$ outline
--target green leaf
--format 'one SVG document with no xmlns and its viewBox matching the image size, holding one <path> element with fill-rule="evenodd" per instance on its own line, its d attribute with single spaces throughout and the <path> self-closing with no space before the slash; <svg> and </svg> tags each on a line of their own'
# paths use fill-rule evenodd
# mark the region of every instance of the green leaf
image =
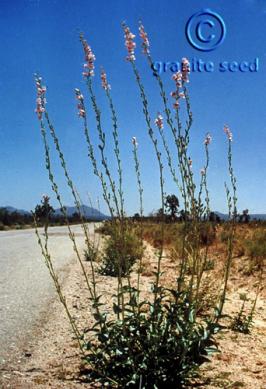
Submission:
<svg viewBox="0 0 266 389">
<path fill-rule="evenodd" d="M 122 309 L 115 303 L 113 303 L 113 310 L 115 314 L 121 313 L 122 311 Z"/>
</svg>

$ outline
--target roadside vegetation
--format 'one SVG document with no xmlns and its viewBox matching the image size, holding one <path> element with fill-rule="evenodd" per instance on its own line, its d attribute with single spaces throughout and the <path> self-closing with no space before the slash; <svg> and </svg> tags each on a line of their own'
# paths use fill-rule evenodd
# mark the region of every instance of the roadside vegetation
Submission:
<svg viewBox="0 0 266 389">
<path fill-rule="evenodd" d="M 34 218 L 37 237 L 45 263 L 54 282 L 60 300 L 63 305 L 80 349 L 85 380 L 96 387 L 149 389 L 178 388 L 189 387 L 198 376 L 200 367 L 210 360 L 213 354 L 219 352 L 217 334 L 230 327 L 237 331 L 250 332 L 260 286 L 246 320 L 243 305 L 238 316 L 228 324 L 225 319 L 224 310 L 230 277 L 235 257 L 247 254 L 253 263 L 249 271 L 257 271 L 259 282 L 262 276 L 263 245 L 265 232 L 249 231 L 246 227 L 249 223 L 247 211 L 238 218 L 236 178 L 233 167 L 233 134 L 226 124 L 223 129 L 227 146 L 228 181 L 225 185 L 228 213 L 228 221 L 222 223 L 211 210 L 207 176 L 210 162 L 210 146 L 213 139 L 209 133 L 198 143 L 203 144 L 204 164 L 196 181 L 190 151 L 190 133 L 193 121 L 188 85 L 190 70 L 189 61 L 183 57 L 181 69 L 173 75 L 173 89 L 170 102 L 162 79 L 155 73 L 154 81 L 159 89 L 161 100 L 156 103 L 161 112 L 152 115 L 144 81 L 138 69 L 135 56 L 136 38 L 127 25 L 122 24 L 128 61 L 136 84 L 149 138 L 153 147 L 158 174 L 159 209 L 155 217 L 148 220 L 144 217 L 143 194 L 145 187 L 142 177 L 140 158 L 141 149 L 135 136 L 131 138 L 132 162 L 134 167 L 139 211 L 133 218 L 127 218 L 123 182 L 123 174 L 120 147 L 118 117 L 105 70 L 101 68 L 100 79 L 110 112 L 112 132 L 104 131 L 102 115 L 95 89 L 95 55 L 82 34 L 80 38 L 85 58 L 83 76 L 95 119 L 95 128 L 91 129 L 84 96 L 80 89 L 75 88 L 78 114 L 86 143 L 91 170 L 97 178 L 111 219 L 101 227 L 100 231 L 105 234 L 101 245 L 89 235 L 87 222 L 83 217 L 80 197 L 72 181 L 61 145 L 46 106 L 46 89 L 40 76 L 35 77 L 37 94 L 36 107 L 44 148 L 46 167 L 52 189 L 59 203 L 87 289 L 93 323 L 84 330 L 71 311 L 53 266 L 53 261 L 49 249 L 49 227 L 52 214 L 48 198 L 44 198 L 40 207 L 35 209 Z M 79 252 L 59 189 L 53 174 L 53 159 L 56 155 L 59 160 L 66 182 L 71 192 L 85 238 L 85 253 Z M 116 290 L 107 301 L 100 292 L 101 288 L 99 275 L 115 279 Z M 141 23 L 139 29 L 142 50 L 150 72 L 152 62 L 149 39 Z M 165 171 L 166 167 L 176 188 L 176 194 L 166 195 Z M 106 148 L 107 141 L 111 143 L 113 148 L 112 165 L 107 157 Z M 44 225 L 44 233 L 40 234 L 38 227 L 39 218 Z M 176 150 L 172 155 L 169 148 L 169 137 Z M 148 273 L 152 280 L 148 285 L 145 279 Z M 147 249 L 150 257 L 147 267 Z M 152 248 L 147 247 L 147 242 L 151 242 Z M 218 261 L 218 254 L 223 256 Z"/>
</svg>

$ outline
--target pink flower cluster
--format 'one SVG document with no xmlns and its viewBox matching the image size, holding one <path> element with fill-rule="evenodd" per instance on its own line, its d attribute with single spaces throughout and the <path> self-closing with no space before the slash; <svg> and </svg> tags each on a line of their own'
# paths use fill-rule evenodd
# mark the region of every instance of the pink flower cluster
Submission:
<svg viewBox="0 0 266 389">
<path fill-rule="evenodd" d="M 190 72 L 190 64 L 187 58 L 182 58 L 182 66 L 181 64 L 182 72 L 182 79 L 183 81 L 188 83 L 189 81 L 188 76 Z"/>
<path fill-rule="evenodd" d="M 76 97 L 78 101 L 78 106 L 77 104 L 78 112 L 78 116 L 84 118 L 85 116 L 85 112 L 84 99 L 83 95 L 82 95 L 80 90 L 77 87 L 75 90 Z"/>
<path fill-rule="evenodd" d="M 204 143 L 206 146 L 210 144 L 212 140 L 212 138 L 210 134 L 208 133 L 205 138 Z"/>
<path fill-rule="evenodd" d="M 228 125 L 224 125 L 224 131 L 227 136 L 228 139 L 231 143 L 233 139 L 233 135 Z"/>
<path fill-rule="evenodd" d="M 172 76 L 172 79 L 175 81 L 176 89 L 175 91 L 171 92 L 171 96 L 175 99 L 175 101 L 173 105 L 174 108 L 177 109 L 179 108 L 179 98 L 185 98 L 184 93 L 179 91 L 182 86 L 182 73 L 179 71 Z"/>
<path fill-rule="evenodd" d="M 125 45 L 127 49 L 128 53 L 128 56 L 125 58 L 129 61 L 135 61 L 135 55 L 134 51 L 136 47 L 136 43 L 134 41 L 135 36 L 132 32 L 131 34 L 129 27 L 125 26 L 124 27 L 124 31 Z"/>
<path fill-rule="evenodd" d="M 189 62 L 187 58 L 182 58 L 181 71 L 176 72 L 171 78 L 175 81 L 176 89 L 175 91 L 171 92 L 171 96 L 175 99 L 175 101 L 173 105 L 174 109 L 178 109 L 179 107 L 179 99 L 181 98 L 185 98 L 185 96 L 184 92 L 180 92 L 180 88 L 184 87 L 183 86 L 183 83 L 187 82 L 188 83 L 189 81 L 188 76 L 190 72 L 190 66 Z"/>
<path fill-rule="evenodd" d="M 83 47 L 85 55 L 85 61 L 86 61 L 83 66 L 84 66 L 85 71 L 82 73 L 84 77 L 88 78 L 89 77 L 94 76 L 94 62 L 96 59 L 95 55 L 93 53 L 91 48 L 88 44 L 86 40 L 81 35 L 81 40 Z"/>
<path fill-rule="evenodd" d="M 42 119 L 42 115 L 45 111 L 45 106 L 46 102 L 45 95 L 46 91 L 46 87 L 41 85 L 42 78 L 40 77 L 36 77 L 36 84 L 37 92 L 36 107 L 35 112 L 37 113 L 38 117 L 38 119 Z"/>
<path fill-rule="evenodd" d="M 155 120 L 155 124 L 159 129 L 163 129 L 163 117 L 159 112 Z"/>
<path fill-rule="evenodd" d="M 101 78 L 102 86 L 104 90 L 110 90 L 111 88 L 110 84 L 108 84 L 107 80 L 107 76 L 105 71 L 102 68 L 101 73 Z"/>
<path fill-rule="evenodd" d="M 136 137 L 132 137 L 132 143 L 136 148 L 138 145 L 137 138 Z"/>
<path fill-rule="evenodd" d="M 150 48 L 150 44 L 149 42 L 147 33 L 146 33 L 143 25 L 141 24 L 139 27 L 139 33 L 141 40 L 142 38 L 142 44 L 143 52 L 144 54 L 148 54 L 150 53 L 149 46 Z"/>
</svg>

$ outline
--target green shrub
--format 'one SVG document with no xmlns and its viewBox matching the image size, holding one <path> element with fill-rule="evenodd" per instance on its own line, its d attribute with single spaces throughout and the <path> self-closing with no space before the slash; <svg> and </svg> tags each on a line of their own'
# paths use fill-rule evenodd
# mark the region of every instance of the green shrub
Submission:
<svg viewBox="0 0 266 389">
<path fill-rule="evenodd" d="M 86 261 L 95 261 L 97 260 L 98 252 L 97 248 L 95 248 L 92 244 L 88 244 L 90 245 L 87 245 L 87 247 L 84 251 L 84 256 Z"/>
<path fill-rule="evenodd" d="M 245 245 L 245 253 L 251 260 L 252 268 L 256 270 L 262 270 L 263 266 L 263 263 L 266 257 L 266 231 L 265 229 L 262 229 L 255 231 L 252 236 L 251 239 L 246 240 Z"/>
<path fill-rule="evenodd" d="M 112 222 L 110 221 L 105 221 L 101 223 L 101 224 L 95 231 L 103 235 L 111 235 L 112 229 Z"/>
<path fill-rule="evenodd" d="M 256 296 L 249 313 L 245 312 L 245 305 L 248 300 L 246 295 L 241 293 L 240 298 L 243 302 L 241 306 L 240 311 L 233 317 L 230 328 L 234 331 L 246 334 L 250 334 L 253 324 L 253 317 L 256 305 L 259 289 L 260 288 L 258 288 Z"/>
<path fill-rule="evenodd" d="M 200 323 L 195 323 L 195 310 L 189 301 L 187 292 L 178 293 L 174 290 L 168 290 L 161 288 L 156 312 L 150 303 L 144 301 L 140 302 L 149 306 L 151 311 L 147 314 L 136 313 L 134 303 L 129 303 L 125 308 L 129 313 L 123 321 L 102 322 L 101 330 L 95 331 L 99 342 L 90 342 L 86 345 L 89 352 L 89 362 L 93 369 L 87 373 L 92 380 L 98 379 L 106 387 L 113 387 L 111 382 L 118 383 L 117 388 L 143 388 L 147 389 L 182 388 L 187 385 L 189 379 L 195 375 L 197 367 L 208 360 L 208 356 L 217 350 L 213 335 L 220 330 L 220 325 L 207 321 Z M 104 378 L 99 377 L 98 370 Z M 111 381 L 105 377 L 112 377 Z"/>
<path fill-rule="evenodd" d="M 104 275 L 113 276 L 125 276 L 129 274 L 133 265 L 136 261 L 141 259 L 143 254 L 143 247 L 142 242 L 135 231 L 131 228 L 126 225 L 124 229 L 114 223 L 113 222 L 112 229 L 108 230 L 110 231 L 110 237 L 107 238 L 105 242 L 103 263 L 100 269 L 100 273 Z"/>
<path fill-rule="evenodd" d="M 242 311 L 241 313 L 237 314 L 233 319 L 230 327 L 233 331 L 242 333 L 247 334 L 249 334 L 251 330 L 252 326 L 252 319 L 249 315 L 245 315 Z"/>
</svg>

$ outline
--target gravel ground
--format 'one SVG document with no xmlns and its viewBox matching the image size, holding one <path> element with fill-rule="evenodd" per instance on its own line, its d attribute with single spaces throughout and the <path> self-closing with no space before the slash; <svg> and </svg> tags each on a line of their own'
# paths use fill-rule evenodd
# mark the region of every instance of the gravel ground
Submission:
<svg viewBox="0 0 266 389">
<path fill-rule="evenodd" d="M 53 284 L 47 269 L 43 261 L 36 237 L 33 229 L 18 231 L 1 231 L 0 234 L 0 367 L 5 365 L 15 358 L 18 362 L 23 352 L 25 354 L 25 345 L 30 342 L 30 338 L 33 331 L 45 314 L 50 304 L 56 296 Z M 68 234 L 67 227 L 50 227 L 49 239 L 50 251 L 54 260 L 55 267 L 59 272 L 62 280 L 67 274 L 68 266 L 76 260 Z M 78 246 L 82 248 L 84 244 L 83 234 L 80 226 L 73 226 L 72 229 L 75 234 Z M 90 232 L 94 227 L 90 225 Z"/>
</svg>

